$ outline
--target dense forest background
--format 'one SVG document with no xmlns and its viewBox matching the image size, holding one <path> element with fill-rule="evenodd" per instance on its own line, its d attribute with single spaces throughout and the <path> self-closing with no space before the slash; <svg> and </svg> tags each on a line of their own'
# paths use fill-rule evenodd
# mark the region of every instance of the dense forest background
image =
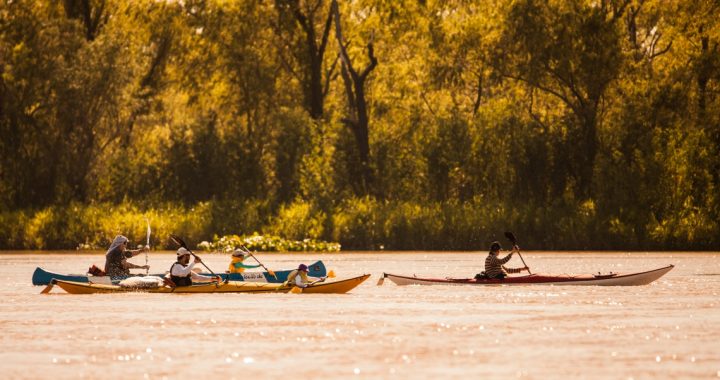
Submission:
<svg viewBox="0 0 720 380">
<path fill-rule="evenodd" d="M 1 0 L 0 17 L 0 248 L 75 248 L 80 242 L 102 246 L 118 232 L 143 241 L 146 216 L 152 219 L 158 240 L 170 231 L 196 242 L 221 234 L 262 233 L 337 241 L 346 249 L 484 249 L 505 230 L 513 230 L 527 249 L 720 249 L 720 2 L 711 0 L 487 0 L 252 0 L 230 1 Z"/>
</svg>

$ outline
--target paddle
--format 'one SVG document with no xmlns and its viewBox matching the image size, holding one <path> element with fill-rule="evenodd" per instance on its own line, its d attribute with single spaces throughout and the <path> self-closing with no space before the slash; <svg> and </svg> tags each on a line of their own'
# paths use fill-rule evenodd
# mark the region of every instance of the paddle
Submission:
<svg viewBox="0 0 720 380">
<path fill-rule="evenodd" d="M 290 293 L 297 294 L 298 294 L 302 293 L 304 288 L 302 288 L 297 286 L 293 286 L 290 291 Z M 315 284 L 321 282 L 323 282 L 327 279 L 325 278 L 321 278 L 321 279 L 314 281 L 308 284 L 308 286 L 311 286 Z"/>
<path fill-rule="evenodd" d="M 41 294 L 48 294 L 52 289 L 55 284 L 55 279 L 51 279 L 51 280 L 48 284 L 40 293 Z"/>
<path fill-rule="evenodd" d="M 386 273 L 383 273 L 383 276 L 378 280 L 377 285 L 378 286 L 382 286 L 387 275 Z"/>
<path fill-rule="evenodd" d="M 193 253 L 187 246 L 185 242 L 179 237 L 175 235 L 171 234 L 170 239 L 176 244 L 183 248 L 187 249 L 193 257 L 197 259 L 199 257 Z M 206 265 L 204 261 L 201 261 L 201 264 L 214 276 L 220 278 L 218 277 L 221 277 L 216 274 Z M 224 282 L 228 282 L 229 278 L 229 276 L 228 276 Z"/>
<path fill-rule="evenodd" d="M 147 226 L 146 239 L 146 249 L 145 253 L 146 265 L 146 276 L 149 275 L 148 256 L 148 252 L 150 247 L 149 242 L 150 242 L 151 230 L 149 219 L 146 217 Z"/>
<path fill-rule="evenodd" d="M 517 240 L 515 236 L 512 232 L 505 232 L 504 234 L 506 238 L 510 240 L 512 242 L 513 246 L 517 246 Z M 528 268 L 528 274 L 532 274 L 527 265 L 524 260 L 520 252 L 519 247 L 518 250 L 518 254 L 522 261 L 524 266 Z"/>
<path fill-rule="evenodd" d="M 256 262 L 272 276 L 277 280 L 277 276 L 276 276 L 275 272 L 269 269 L 263 264 L 250 252 L 248 248 L 247 248 L 243 245 L 239 246 L 247 253 L 252 257 L 254 258 Z"/>
</svg>

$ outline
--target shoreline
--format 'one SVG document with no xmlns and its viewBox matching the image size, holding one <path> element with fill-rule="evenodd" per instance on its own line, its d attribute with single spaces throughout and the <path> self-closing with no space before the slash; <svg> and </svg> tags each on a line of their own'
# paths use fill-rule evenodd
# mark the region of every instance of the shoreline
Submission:
<svg viewBox="0 0 720 380">
<path fill-rule="evenodd" d="M 311 254 L 334 255 L 359 254 L 378 254 L 382 255 L 399 254 L 437 254 L 441 255 L 463 253 L 482 254 L 486 254 L 486 251 L 443 250 L 399 250 L 395 251 L 387 250 L 378 250 L 374 251 L 366 250 L 347 250 L 349 251 L 332 252 L 310 251 L 254 251 L 253 254 L 272 255 L 300 255 Z M 522 250 L 521 254 L 541 255 L 541 254 L 564 255 L 587 254 L 609 255 L 621 253 L 629 255 L 655 254 L 657 253 L 668 254 L 720 254 L 720 251 L 701 251 L 703 250 L 689 251 L 659 250 L 641 250 L 635 251 L 617 250 Z M 0 255 L 51 255 L 55 254 L 66 255 L 80 254 L 89 255 L 104 255 L 106 251 L 92 250 L 0 250 Z M 215 256 L 228 255 L 231 253 L 209 252 L 194 250 L 197 255 L 208 255 Z M 175 254 L 175 250 L 161 250 L 159 251 L 150 251 L 149 254 Z"/>
</svg>

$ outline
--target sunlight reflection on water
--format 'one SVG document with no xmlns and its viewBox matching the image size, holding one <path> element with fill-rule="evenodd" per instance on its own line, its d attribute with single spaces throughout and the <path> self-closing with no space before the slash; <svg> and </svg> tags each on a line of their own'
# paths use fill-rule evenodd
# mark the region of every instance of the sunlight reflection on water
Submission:
<svg viewBox="0 0 720 380">
<path fill-rule="evenodd" d="M 63 273 L 78 272 L 92 264 L 102 264 L 102 255 L 76 254 L 0 254 L 5 273 L 0 308 L 0 365 L 7 378 L 78 378 L 118 377 L 135 378 L 169 378 L 222 375 L 228 378 L 244 378 L 251 373 L 266 378 L 286 378 L 290 376 L 380 378 L 437 377 L 456 378 L 463 376 L 542 378 L 706 378 L 720 375 L 720 314 L 717 310 L 720 274 L 720 255 L 693 253 L 561 253 L 527 252 L 523 256 L 535 273 L 581 273 L 642 271 L 674 263 L 677 267 L 654 284 L 638 287 L 506 287 L 396 286 L 387 280 L 383 286 L 374 285 L 382 272 L 439 277 L 470 277 L 481 270 L 484 253 L 368 253 L 284 255 L 261 255 L 268 268 L 283 269 L 320 258 L 340 277 L 370 273 L 374 276 L 348 295 L 236 294 L 185 295 L 177 294 L 68 295 L 56 288 L 50 296 L 38 295 L 42 288 L 30 286 L 30 277 L 36 266 Z M 152 253 L 150 264 L 155 268 L 168 268 L 175 255 Z M 206 255 L 205 260 L 211 268 L 225 268 L 226 257 Z"/>
</svg>

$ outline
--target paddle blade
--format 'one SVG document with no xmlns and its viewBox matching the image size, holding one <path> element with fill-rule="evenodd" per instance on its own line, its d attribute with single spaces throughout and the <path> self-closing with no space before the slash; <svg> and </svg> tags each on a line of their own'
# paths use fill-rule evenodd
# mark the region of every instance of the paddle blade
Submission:
<svg viewBox="0 0 720 380">
<path fill-rule="evenodd" d="M 327 277 L 330 278 L 335 278 L 336 276 L 333 270 L 331 270 L 327 273 Z"/>
<path fill-rule="evenodd" d="M 294 286 L 290 291 L 290 293 L 297 294 L 301 294 L 303 292 L 302 288 Z"/>
<path fill-rule="evenodd" d="M 172 234 L 170 234 L 170 238 L 175 244 L 179 246 L 187 249 L 187 245 L 185 243 L 179 236 Z"/>
<path fill-rule="evenodd" d="M 385 277 L 383 276 L 378 280 L 377 285 L 378 286 L 382 286 L 384 282 Z"/>
<path fill-rule="evenodd" d="M 277 278 L 277 277 L 274 271 L 273 271 L 269 269 L 267 271 L 269 275 L 273 276 L 276 280 Z"/>
<path fill-rule="evenodd" d="M 505 232 L 504 234 L 507 239 L 511 241 L 513 245 L 516 245 L 517 243 L 517 241 L 514 234 L 511 232 Z"/>
<path fill-rule="evenodd" d="M 42 294 L 47 294 L 51 291 L 55 284 L 55 281 L 53 280 L 51 280 L 49 284 L 39 293 Z"/>
</svg>

